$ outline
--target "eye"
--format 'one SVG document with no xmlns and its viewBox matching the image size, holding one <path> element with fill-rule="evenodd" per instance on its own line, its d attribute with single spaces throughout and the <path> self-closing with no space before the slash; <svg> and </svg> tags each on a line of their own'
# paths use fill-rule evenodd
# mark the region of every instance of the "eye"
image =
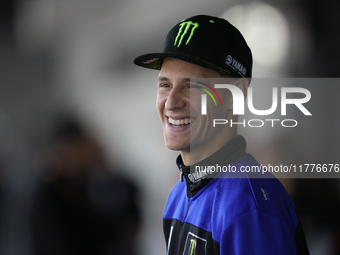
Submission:
<svg viewBox="0 0 340 255">
<path fill-rule="evenodd" d="M 169 88 L 172 86 L 170 84 L 166 83 L 160 83 L 159 86 L 159 88 Z"/>
<path fill-rule="evenodd" d="M 201 89 L 202 86 L 198 84 L 191 84 L 187 87 L 189 88 L 191 92 L 198 91 L 198 92 L 202 90 Z"/>
<path fill-rule="evenodd" d="M 191 83 L 191 84 L 188 85 L 188 88 L 193 89 L 197 89 L 200 87 L 196 84 Z"/>
</svg>

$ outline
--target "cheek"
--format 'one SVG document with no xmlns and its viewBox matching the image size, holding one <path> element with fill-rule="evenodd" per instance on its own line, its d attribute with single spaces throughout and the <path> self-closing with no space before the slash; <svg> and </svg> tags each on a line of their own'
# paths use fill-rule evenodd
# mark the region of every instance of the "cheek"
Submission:
<svg viewBox="0 0 340 255">
<path fill-rule="evenodd" d="M 220 92 L 220 97 L 222 101 L 223 105 L 229 107 L 231 102 L 232 102 L 232 94 L 228 91 L 230 90 L 226 91 Z"/>
<path fill-rule="evenodd" d="M 164 95 L 158 94 L 157 93 L 156 106 L 156 107 L 160 116 L 162 115 L 164 108 L 166 100 L 166 97 Z"/>
<path fill-rule="evenodd" d="M 201 93 L 196 93 L 198 94 L 191 94 L 190 97 L 190 103 L 191 111 L 193 111 L 193 115 L 195 112 L 196 114 L 201 112 L 201 103 L 202 105 L 201 98 Z"/>
</svg>

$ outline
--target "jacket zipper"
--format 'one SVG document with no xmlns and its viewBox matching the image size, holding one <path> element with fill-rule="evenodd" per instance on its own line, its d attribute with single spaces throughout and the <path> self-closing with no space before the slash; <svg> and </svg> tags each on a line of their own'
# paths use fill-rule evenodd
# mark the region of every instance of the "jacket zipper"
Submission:
<svg viewBox="0 0 340 255">
<path fill-rule="evenodd" d="M 183 171 L 181 166 L 180 169 L 180 181 L 183 182 Z"/>
<path fill-rule="evenodd" d="M 186 213 L 184 220 L 186 220 L 186 218 L 187 218 L 190 206 L 190 199 L 189 197 L 188 204 L 188 205 Z"/>
<path fill-rule="evenodd" d="M 183 182 L 183 170 L 181 165 L 179 169 L 180 171 L 180 181 Z M 188 205 L 186 213 L 184 220 L 186 219 L 189 211 L 190 205 L 190 197 L 188 200 Z"/>
</svg>

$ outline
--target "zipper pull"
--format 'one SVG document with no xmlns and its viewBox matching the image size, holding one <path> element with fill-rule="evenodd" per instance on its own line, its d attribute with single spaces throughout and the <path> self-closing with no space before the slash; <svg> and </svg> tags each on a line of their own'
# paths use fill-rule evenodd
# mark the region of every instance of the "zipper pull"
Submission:
<svg viewBox="0 0 340 255">
<path fill-rule="evenodd" d="M 183 171 L 181 166 L 180 169 L 180 181 L 183 182 Z"/>
</svg>

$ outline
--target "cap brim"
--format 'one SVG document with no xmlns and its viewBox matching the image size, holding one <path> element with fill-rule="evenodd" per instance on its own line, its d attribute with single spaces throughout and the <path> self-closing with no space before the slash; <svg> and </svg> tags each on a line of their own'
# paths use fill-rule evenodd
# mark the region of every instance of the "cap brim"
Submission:
<svg viewBox="0 0 340 255">
<path fill-rule="evenodd" d="M 152 53 L 146 54 L 139 56 L 134 59 L 134 64 L 138 65 L 139 66 L 151 69 L 160 70 L 162 65 L 164 58 L 169 57 L 175 58 L 181 60 L 194 64 L 207 68 L 223 73 L 226 73 L 231 74 L 230 70 L 225 69 L 218 66 L 207 61 L 201 59 L 195 56 L 190 55 L 182 53 L 175 53 L 169 52 L 167 53 Z"/>
</svg>

